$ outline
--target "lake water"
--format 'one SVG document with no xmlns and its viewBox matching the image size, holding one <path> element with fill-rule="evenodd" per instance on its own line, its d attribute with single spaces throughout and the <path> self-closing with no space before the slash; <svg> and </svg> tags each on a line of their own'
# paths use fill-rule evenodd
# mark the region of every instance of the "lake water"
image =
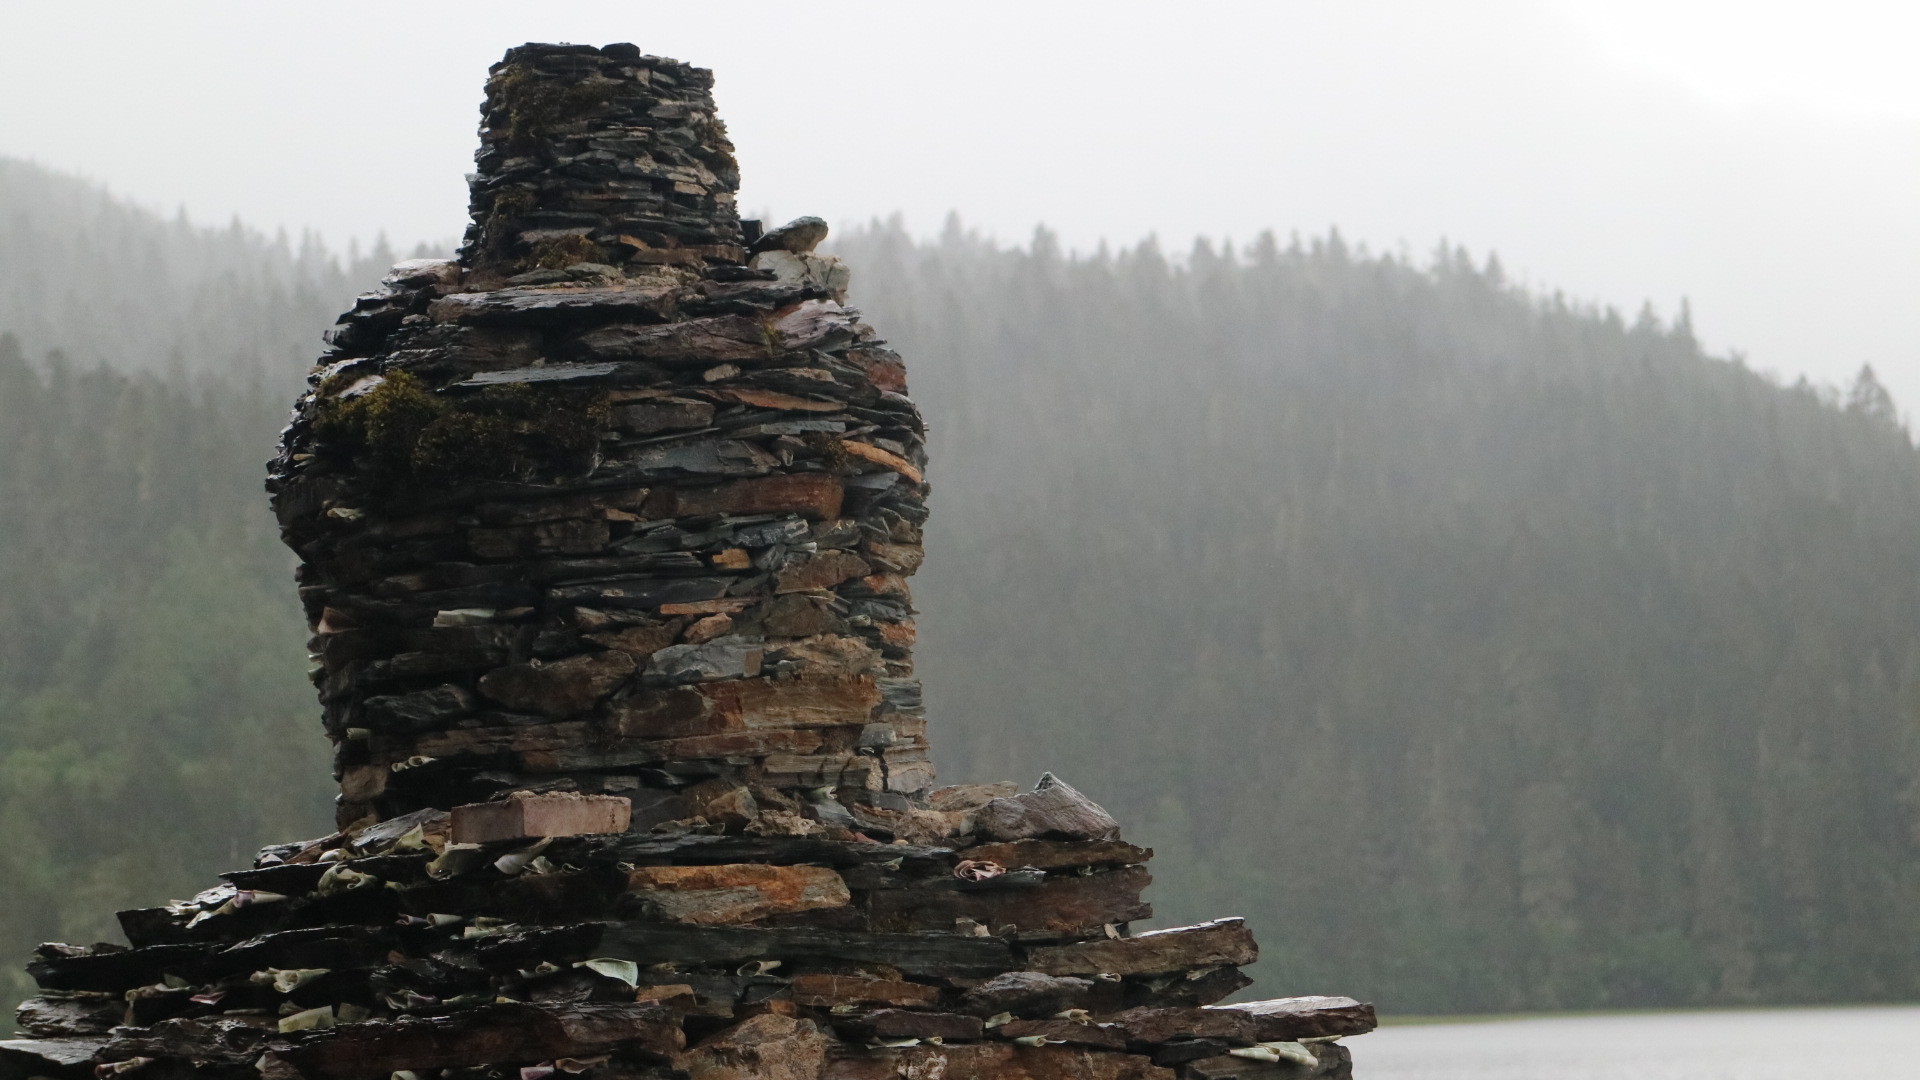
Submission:
<svg viewBox="0 0 1920 1080">
<path fill-rule="evenodd" d="M 1353 1054 L 1355 1080 L 1920 1080 L 1920 1007 L 1852 1007 L 1567 1017 L 1392 1026 L 1346 1042 Z"/>
</svg>

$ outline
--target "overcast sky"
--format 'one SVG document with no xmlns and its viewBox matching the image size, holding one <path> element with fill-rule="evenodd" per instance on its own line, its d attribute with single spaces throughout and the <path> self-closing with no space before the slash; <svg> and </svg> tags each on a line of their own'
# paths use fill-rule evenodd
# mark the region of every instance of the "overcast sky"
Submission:
<svg viewBox="0 0 1920 1080">
<path fill-rule="evenodd" d="M 458 236 L 484 71 L 507 46 L 527 40 L 621 42 L 709 67 L 744 170 L 743 207 L 848 222 L 901 211 L 914 232 L 935 233 L 949 211 L 1006 242 L 1023 242 L 1043 222 L 1079 249 L 1156 234 L 1177 252 L 1199 235 L 1245 241 L 1264 229 L 1317 235 L 1331 226 L 1374 247 L 1426 253 L 1443 237 L 1500 256 L 1513 275 L 1631 312 L 1647 299 L 1668 316 L 1685 295 L 1709 347 L 1744 351 L 1754 367 L 1838 383 L 1871 361 L 1913 412 L 1920 394 L 1920 3 L 1832 0 L 1816 3 L 1554 0 L 1393 3 L 1062 2 L 527 2 L 124 3 L 0 1 L 0 152 L 82 174 L 138 201 L 205 221 L 317 230 L 336 245 L 384 232 L 399 245 Z"/>
</svg>

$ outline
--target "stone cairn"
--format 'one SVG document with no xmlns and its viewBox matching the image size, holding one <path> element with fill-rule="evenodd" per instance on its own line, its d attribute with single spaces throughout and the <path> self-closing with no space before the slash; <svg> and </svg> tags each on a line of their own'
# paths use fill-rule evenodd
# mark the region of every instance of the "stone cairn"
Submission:
<svg viewBox="0 0 1920 1080">
<path fill-rule="evenodd" d="M 848 270 L 813 251 L 827 227 L 810 217 L 765 234 L 735 214 L 737 169 L 704 72 L 633 48 L 530 45 L 510 50 L 488 83 L 470 226 L 458 261 L 404 263 L 342 318 L 287 431 L 269 483 L 314 634 L 314 671 L 341 783 L 335 835 L 273 847 L 193 900 L 119 914 L 132 947 L 43 945 L 29 969 L 44 990 L 17 1013 L 30 1038 L 0 1043 L 0 1079 L 539 1080 L 546 1077 L 837 1080 L 1010 1078 L 1094 1080 L 1348 1077 L 1350 1057 L 1336 1039 L 1373 1028 L 1372 1007 L 1341 997 L 1225 1004 L 1257 950 L 1237 918 L 1137 935 L 1150 851 L 1120 841 L 1114 820 L 1064 782 L 936 787 L 928 759 L 907 578 L 922 561 L 924 432 L 896 356 L 844 304 Z"/>
</svg>

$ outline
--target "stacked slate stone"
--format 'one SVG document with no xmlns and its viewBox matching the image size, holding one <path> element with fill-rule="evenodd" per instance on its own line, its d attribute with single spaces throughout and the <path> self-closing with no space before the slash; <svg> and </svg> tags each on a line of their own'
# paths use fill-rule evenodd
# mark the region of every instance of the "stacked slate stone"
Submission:
<svg viewBox="0 0 1920 1080">
<path fill-rule="evenodd" d="M 18 1013 L 30 1038 L 0 1043 L 0 1079 L 541 1080 L 545 1077 L 844 1080 L 908 1077 L 1151 1080 L 1348 1076 L 1343 1037 L 1372 1029 L 1372 1008 L 1347 998 L 1295 998 L 1226 1006 L 1257 950 L 1239 919 L 1139 934 L 1150 852 L 1121 841 L 1114 819 L 1064 782 L 936 788 L 928 760 L 907 578 L 919 565 L 925 509 L 923 429 L 896 356 L 845 306 L 846 268 L 813 252 L 826 226 L 806 217 L 764 235 L 734 216 L 735 167 L 703 71 L 620 47 L 527 46 L 510 51 L 489 82 L 468 239 L 458 261 L 405 263 L 342 319 L 286 434 L 269 486 L 299 569 L 326 729 L 337 747 L 338 833 L 274 848 L 193 900 L 120 914 L 132 947 L 44 945 L 30 969 L 44 990 Z"/>
</svg>

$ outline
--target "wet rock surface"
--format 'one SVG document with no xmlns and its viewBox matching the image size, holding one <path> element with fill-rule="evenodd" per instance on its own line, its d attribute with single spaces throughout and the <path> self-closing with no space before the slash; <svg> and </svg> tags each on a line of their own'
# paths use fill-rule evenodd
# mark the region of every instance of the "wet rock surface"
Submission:
<svg viewBox="0 0 1920 1080">
<path fill-rule="evenodd" d="M 925 433 L 900 360 L 846 302 L 848 268 L 814 252 L 828 225 L 805 217 L 763 234 L 733 210 L 738 171 L 710 98 L 711 74 L 633 48 L 529 45 L 511 50 L 489 79 L 467 236 L 458 261 L 404 263 L 341 319 L 287 430 L 268 484 L 286 541 L 296 553 L 325 731 L 336 745 L 337 833 L 271 848 L 194 899 L 120 913 L 130 946 L 43 945 L 29 969 L 44 991 L 17 1014 L 29 1037 L 0 1043 L 0 1080 L 214 1077 L 235 1080 L 544 1080 L 550 1076 L 712 1078 L 1191 1078 L 1347 1076 L 1348 1057 L 1332 1040 L 1372 1029 L 1372 1007 L 1340 997 L 1221 1006 L 1258 952 L 1239 919 L 1140 935 L 1149 858 L 1096 803 L 1050 774 L 1037 785 L 936 786 L 912 652 L 915 614 L 907 580 L 921 562 L 927 499 Z"/>
</svg>

